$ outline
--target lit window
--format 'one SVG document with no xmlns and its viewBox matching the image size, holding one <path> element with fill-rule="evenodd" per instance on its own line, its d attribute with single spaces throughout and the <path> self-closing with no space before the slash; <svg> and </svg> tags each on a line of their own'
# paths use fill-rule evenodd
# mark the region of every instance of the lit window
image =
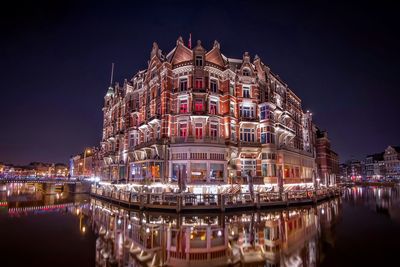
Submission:
<svg viewBox="0 0 400 267">
<path fill-rule="evenodd" d="M 203 137 L 203 125 L 200 123 L 196 123 L 195 126 L 195 133 L 196 139 L 202 139 Z"/>
<path fill-rule="evenodd" d="M 203 78 L 196 78 L 195 83 L 195 88 L 198 89 L 202 89 L 203 87 Z"/>
<path fill-rule="evenodd" d="M 180 101 L 180 113 L 187 113 L 188 111 L 188 101 L 187 99 L 183 99 L 181 100 Z"/>
<path fill-rule="evenodd" d="M 217 102 L 212 100 L 210 102 L 210 114 L 215 115 L 218 113 L 217 108 Z"/>
<path fill-rule="evenodd" d="M 179 126 L 179 136 L 182 137 L 186 137 L 187 135 L 187 124 L 185 121 L 184 123 L 180 123 Z"/>
<path fill-rule="evenodd" d="M 195 111 L 203 111 L 203 100 L 201 99 L 195 99 Z"/>
</svg>

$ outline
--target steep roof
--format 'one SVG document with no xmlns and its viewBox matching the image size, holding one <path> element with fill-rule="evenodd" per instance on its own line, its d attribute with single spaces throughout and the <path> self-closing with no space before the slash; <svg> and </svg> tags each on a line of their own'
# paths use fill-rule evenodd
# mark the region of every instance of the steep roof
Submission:
<svg viewBox="0 0 400 267">
<path fill-rule="evenodd" d="M 206 53 L 205 58 L 205 60 L 219 66 L 224 67 L 225 65 L 225 61 L 220 51 L 220 46 L 218 42 L 216 41 L 214 41 L 214 43 L 213 47 L 210 51 Z"/>
</svg>

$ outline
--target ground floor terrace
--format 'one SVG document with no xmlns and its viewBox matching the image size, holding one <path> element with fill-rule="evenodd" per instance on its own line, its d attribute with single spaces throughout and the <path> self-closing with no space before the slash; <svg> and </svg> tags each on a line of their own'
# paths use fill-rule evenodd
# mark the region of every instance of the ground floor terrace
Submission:
<svg viewBox="0 0 400 267">
<path fill-rule="evenodd" d="M 101 179 L 108 181 L 123 180 L 130 182 L 147 184 L 156 182 L 171 183 L 181 181 L 187 184 L 236 184 L 245 183 L 251 176 L 251 182 L 255 184 L 277 184 L 280 177 L 283 184 L 303 184 L 316 182 L 316 166 L 314 157 L 309 153 L 283 147 L 278 149 L 274 146 L 252 146 L 248 144 L 242 144 L 238 146 L 228 146 L 220 144 L 187 143 L 176 143 L 169 146 L 164 145 L 142 148 L 137 151 L 129 152 L 125 164 L 123 160 L 118 164 L 107 164 L 103 165 Z M 333 179 L 326 182 L 327 186 L 336 184 Z"/>
<path fill-rule="evenodd" d="M 329 187 L 322 186 L 316 189 L 312 184 L 292 185 L 286 185 L 279 188 L 275 186 L 261 186 L 237 185 L 206 185 L 187 188 L 182 192 L 178 185 L 157 183 L 151 185 L 129 184 L 114 184 L 102 182 L 99 184 L 94 184 L 91 189 L 91 195 L 98 198 L 129 207 L 143 209 L 156 209 L 175 211 L 218 210 L 223 211 L 227 210 L 252 208 L 274 207 L 304 204 L 310 204 L 333 197 L 340 195 L 340 188 L 335 186 Z"/>
</svg>

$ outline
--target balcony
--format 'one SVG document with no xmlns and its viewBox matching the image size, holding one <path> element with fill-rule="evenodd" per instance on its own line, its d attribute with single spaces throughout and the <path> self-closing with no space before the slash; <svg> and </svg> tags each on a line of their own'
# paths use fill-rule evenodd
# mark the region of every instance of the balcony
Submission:
<svg viewBox="0 0 400 267">
<path fill-rule="evenodd" d="M 284 144 L 281 144 L 278 148 L 278 150 L 284 150 L 300 154 L 311 157 L 313 157 L 313 153 L 291 147 Z"/>
<path fill-rule="evenodd" d="M 147 147 L 149 147 L 153 145 L 160 145 L 164 144 L 164 139 L 155 139 L 145 142 L 143 142 L 139 144 L 134 147 L 135 150 L 141 149 Z"/>
<path fill-rule="evenodd" d="M 275 123 L 275 126 L 277 131 L 281 131 L 293 134 L 295 134 L 295 130 L 283 124 L 278 122 L 279 123 Z"/>
<path fill-rule="evenodd" d="M 238 141 L 238 146 L 241 147 L 261 147 L 261 143 L 258 141 L 240 141 L 242 140 Z"/>
<path fill-rule="evenodd" d="M 205 88 L 192 88 L 192 92 L 195 93 L 206 93 L 207 91 L 207 89 Z"/>
<path fill-rule="evenodd" d="M 194 143 L 198 143 L 217 144 L 225 144 L 225 139 L 220 137 L 216 138 L 204 137 L 200 139 L 196 138 L 193 136 L 190 136 L 186 137 L 172 137 L 171 139 L 171 143 L 174 144 Z"/>
<path fill-rule="evenodd" d="M 147 120 L 149 123 L 153 121 L 154 120 L 161 120 L 161 114 L 156 114 L 152 116 Z"/>
<path fill-rule="evenodd" d="M 259 121 L 257 117 L 239 117 L 239 122 L 257 122 Z"/>
<path fill-rule="evenodd" d="M 201 116 L 208 115 L 208 112 L 206 110 L 198 111 L 193 110 L 192 113 L 192 115 L 197 116 Z"/>
</svg>

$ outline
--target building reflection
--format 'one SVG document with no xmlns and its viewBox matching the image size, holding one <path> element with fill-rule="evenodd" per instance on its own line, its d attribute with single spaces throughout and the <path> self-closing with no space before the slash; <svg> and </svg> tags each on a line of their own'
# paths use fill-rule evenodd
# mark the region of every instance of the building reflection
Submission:
<svg viewBox="0 0 400 267">
<path fill-rule="evenodd" d="M 319 243 L 322 235 L 326 235 L 339 216 L 341 201 L 337 199 L 312 207 L 292 208 L 284 210 L 215 214 L 167 214 L 152 212 L 129 211 L 95 199 L 91 199 L 91 204 L 82 209 L 82 213 L 90 217 L 90 223 L 93 230 L 98 236 L 96 243 L 96 266 L 250 266 L 316 266 L 319 261 Z"/>
<path fill-rule="evenodd" d="M 396 207 L 400 205 L 400 187 L 379 187 L 375 186 L 365 187 L 358 186 L 360 187 L 355 187 L 347 188 L 344 192 L 343 197 L 348 205 L 364 206 L 368 207 L 375 212 L 399 219 L 398 209 Z"/>
</svg>

